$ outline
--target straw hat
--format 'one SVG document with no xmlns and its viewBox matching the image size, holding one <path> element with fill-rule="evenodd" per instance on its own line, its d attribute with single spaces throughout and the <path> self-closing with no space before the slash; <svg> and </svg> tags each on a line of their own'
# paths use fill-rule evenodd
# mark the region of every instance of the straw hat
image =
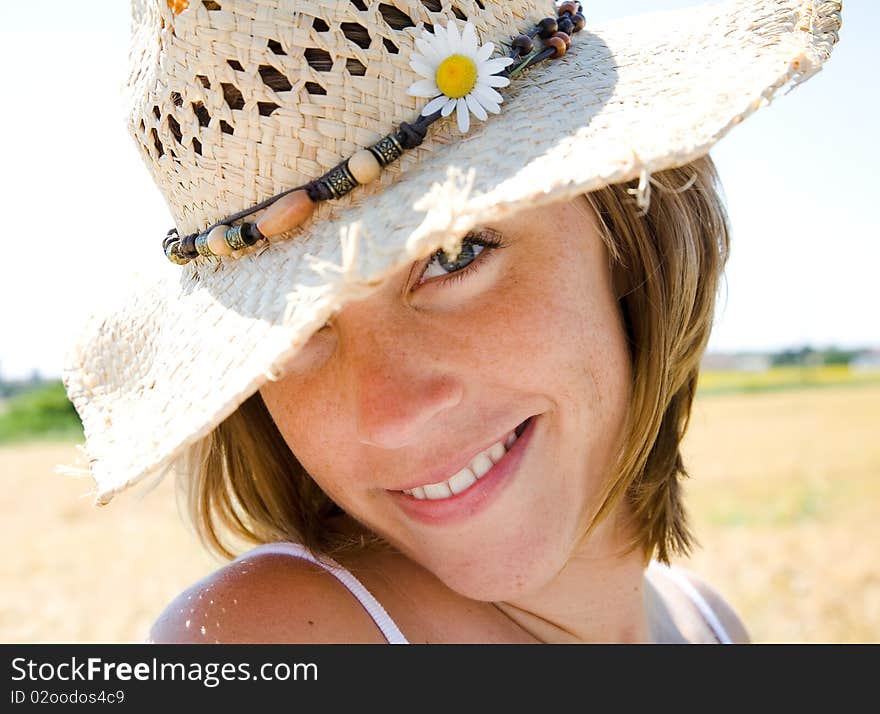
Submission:
<svg viewBox="0 0 880 714">
<path fill-rule="evenodd" d="M 65 358 L 64 383 L 84 425 L 89 466 L 101 505 L 143 477 L 161 474 L 187 446 L 205 436 L 266 381 L 279 378 L 285 364 L 323 323 L 346 302 L 368 296 L 387 276 L 441 248 L 455 254 L 461 237 L 478 223 L 638 177 L 645 188 L 649 174 L 694 160 L 748 115 L 819 70 L 839 38 L 841 3 L 812 0 L 730 0 L 722 3 L 626 19 L 599 26 L 587 22 L 564 55 L 526 69 L 503 88 L 501 110 L 482 120 L 473 115 L 465 135 L 457 125 L 457 112 L 432 123 L 423 142 L 383 169 L 377 179 L 335 200 L 321 201 L 302 226 L 222 258 L 201 256 L 183 265 L 170 264 L 156 281 L 136 289 L 126 301 L 89 317 Z M 142 157 L 169 205 L 180 235 L 201 231 L 229 215 L 312 180 L 417 116 L 429 100 L 407 92 L 421 77 L 410 64 L 430 30 L 474 27 L 479 44 L 494 43 L 493 57 L 507 57 L 513 38 L 557 12 L 553 0 L 217 0 L 137 0 L 133 1 L 131 68 L 127 88 L 128 124 Z M 162 236 L 142 235 L 132 226 L 116 238 L 151 241 L 162 251 Z"/>
</svg>

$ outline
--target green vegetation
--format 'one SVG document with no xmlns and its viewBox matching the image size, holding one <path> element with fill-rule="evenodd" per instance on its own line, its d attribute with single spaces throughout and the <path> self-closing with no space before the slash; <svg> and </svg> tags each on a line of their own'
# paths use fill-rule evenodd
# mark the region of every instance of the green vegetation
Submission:
<svg viewBox="0 0 880 714">
<path fill-rule="evenodd" d="M 19 393 L 5 401 L 0 409 L 0 443 L 5 443 L 39 438 L 73 440 L 82 438 L 82 429 L 80 420 L 64 389 L 61 380 L 42 384 L 31 389 Z"/>
<path fill-rule="evenodd" d="M 853 370 L 843 364 L 827 364 L 814 366 L 780 366 L 758 371 L 714 370 L 701 372 L 698 391 L 701 396 L 718 394 L 761 392 L 835 386 L 859 386 L 880 383 L 880 370 Z"/>
</svg>

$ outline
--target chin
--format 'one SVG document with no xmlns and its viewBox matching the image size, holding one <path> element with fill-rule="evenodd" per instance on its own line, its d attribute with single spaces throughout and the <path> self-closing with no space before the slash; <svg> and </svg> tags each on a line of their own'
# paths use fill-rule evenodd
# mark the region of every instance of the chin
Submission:
<svg viewBox="0 0 880 714">
<path fill-rule="evenodd" d="M 476 601 L 494 602 L 511 600 L 540 589 L 553 579 L 564 565 L 566 550 L 553 544 L 543 537 L 529 537 L 520 535 L 490 544 L 483 540 L 481 544 L 450 552 L 413 553 L 413 557 L 429 570 L 449 588 L 463 596 Z"/>
</svg>

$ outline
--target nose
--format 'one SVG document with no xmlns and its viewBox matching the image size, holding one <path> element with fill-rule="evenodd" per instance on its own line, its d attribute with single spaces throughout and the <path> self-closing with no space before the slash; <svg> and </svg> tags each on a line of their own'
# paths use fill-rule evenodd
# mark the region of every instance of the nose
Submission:
<svg viewBox="0 0 880 714">
<path fill-rule="evenodd" d="M 336 323 L 339 340 L 339 365 L 344 406 L 354 412 L 357 438 L 363 443 L 387 449 L 397 449 L 412 444 L 425 444 L 438 415 L 462 402 L 463 385 L 439 354 L 438 337 L 408 314 L 390 316 L 386 310 L 382 314 L 362 304 L 350 304 L 337 315 Z"/>
</svg>

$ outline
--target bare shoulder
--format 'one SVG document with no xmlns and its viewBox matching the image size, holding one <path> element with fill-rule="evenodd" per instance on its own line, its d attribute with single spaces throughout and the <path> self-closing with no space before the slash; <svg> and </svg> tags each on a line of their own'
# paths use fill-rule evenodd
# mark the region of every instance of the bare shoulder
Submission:
<svg viewBox="0 0 880 714">
<path fill-rule="evenodd" d="M 747 629 L 739 616 L 727 600 L 712 586 L 705 580 L 691 571 L 676 565 L 677 570 L 688 580 L 706 601 L 718 618 L 732 641 L 738 644 L 747 644 L 751 642 Z"/>
<path fill-rule="evenodd" d="M 283 554 L 263 553 L 228 564 L 185 590 L 164 609 L 151 628 L 147 641 L 154 643 L 385 643 L 382 633 L 354 596 L 331 574 L 311 562 Z"/>
</svg>

